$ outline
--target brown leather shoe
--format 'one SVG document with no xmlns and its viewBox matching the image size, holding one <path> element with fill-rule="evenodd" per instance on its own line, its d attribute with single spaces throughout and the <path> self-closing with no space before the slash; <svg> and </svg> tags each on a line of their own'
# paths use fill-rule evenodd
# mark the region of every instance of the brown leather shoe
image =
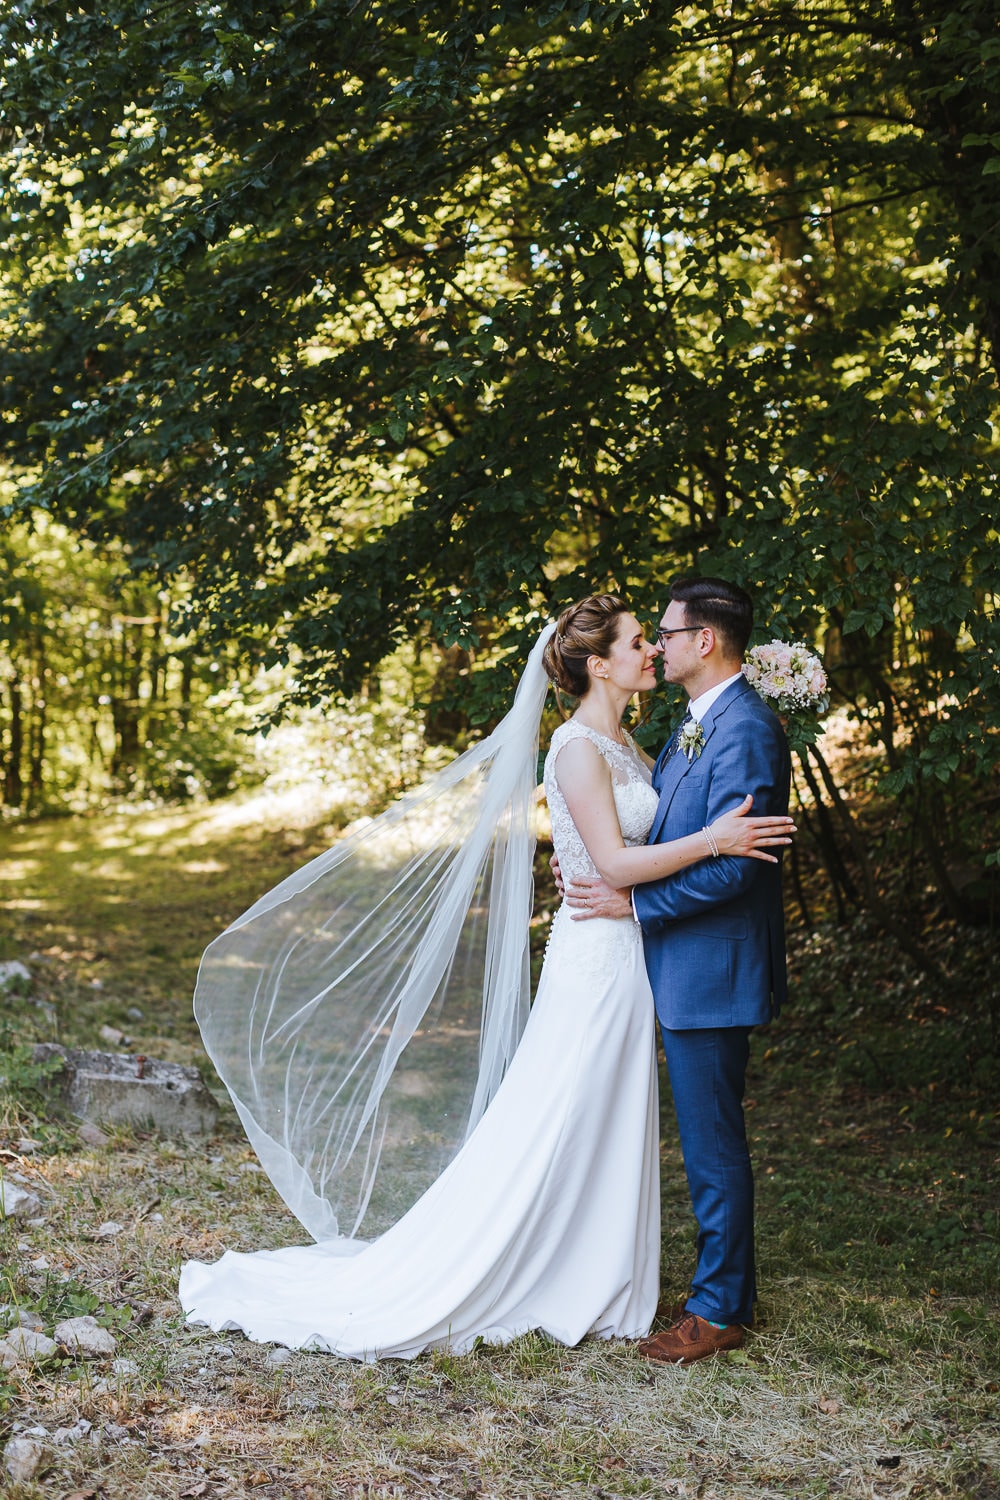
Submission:
<svg viewBox="0 0 1000 1500">
<path fill-rule="evenodd" d="M 637 1350 L 642 1357 L 655 1363 L 688 1364 L 717 1353 L 740 1348 L 744 1341 L 744 1329 L 739 1325 L 732 1325 L 720 1330 L 710 1322 L 692 1313 L 686 1313 L 668 1329 L 638 1343 Z"/>
</svg>

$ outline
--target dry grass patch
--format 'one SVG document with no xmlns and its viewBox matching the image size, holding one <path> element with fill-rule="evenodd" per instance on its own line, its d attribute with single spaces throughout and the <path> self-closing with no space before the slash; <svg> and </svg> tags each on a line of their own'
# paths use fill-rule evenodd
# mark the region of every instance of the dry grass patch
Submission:
<svg viewBox="0 0 1000 1500">
<path fill-rule="evenodd" d="M 292 1353 L 283 1361 L 237 1334 L 185 1328 L 174 1293 L 181 1260 L 297 1242 L 302 1233 L 256 1166 L 228 1107 L 213 1141 L 169 1142 L 121 1130 L 100 1147 L 82 1148 L 74 1123 L 48 1117 L 29 1092 L 0 1099 L 0 1169 L 18 1172 L 44 1201 L 38 1222 L 0 1225 L 1 1301 L 39 1312 L 47 1330 L 66 1315 L 91 1311 L 118 1339 L 119 1369 L 64 1358 L 0 1382 L 0 1437 L 39 1428 L 47 1457 L 35 1483 L 7 1491 L 21 1500 L 95 1491 L 105 1500 L 225 1500 L 250 1494 L 305 1500 L 444 1495 L 450 1500 L 619 1500 L 642 1495 L 704 1500 L 999 1500 L 996 1136 L 985 1089 L 994 1075 L 984 1014 L 944 1015 L 898 971 L 897 957 L 868 933 L 815 933 L 793 957 L 800 1000 L 771 1035 L 754 1044 L 748 1115 L 758 1171 L 762 1321 L 742 1352 L 686 1370 L 649 1368 L 627 1344 L 589 1343 L 570 1351 L 534 1335 L 460 1359 L 440 1350 L 413 1361 L 360 1366 L 318 1354 Z M 0 1021 L 16 1042 L 44 1035 L 93 1046 L 103 1022 L 128 1028 L 139 1050 L 185 1062 L 198 1055 L 188 999 L 197 956 L 218 925 L 326 839 L 317 814 L 288 830 L 249 800 L 236 808 L 86 820 L 0 831 L 25 883 L 0 916 L 0 957 L 42 954 L 30 993 L 5 1002 Z M 667 1095 L 664 1099 L 664 1298 L 681 1293 L 693 1260 L 693 1232 Z M 996 972 L 986 937 L 960 938 L 961 962 L 970 966 L 970 992 L 988 997 Z"/>
<path fill-rule="evenodd" d="M 179 1261 L 188 1254 L 295 1241 L 296 1225 L 258 1174 L 243 1172 L 246 1148 L 235 1136 L 187 1145 L 120 1137 L 112 1147 L 20 1161 L 50 1190 L 44 1224 L 3 1228 L 7 1297 L 52 1315 L 75 1296 L 92 1295 L 132 1366 L 122 1377 L 72 1363 L 17 1379 L 8 1421 L 46 1429 L 49 1457 L 46 1478 L 24 1496 L 96 1488 L 105 1496 L 260 1495 L 286 1496 L 437 1495 L 492 1497 L 598 1495 L 910 1497 L 966 1495 L 968 1473 L 988 1474 L 996 1456 L 995 1394 L 987 1389 L 988 1340 L 955 1329 L 948 1309 L 901 1297 L 879 1311 L 854 1287 L 832 1297 L 825 1285 L 800 1276 L 775 1287 L 768 1325 L 740 1354 L 686 1369 L 650 1369 L 627 1344 L 587 1344 L 570 1351 L 534 1335 L 460 1359 L 441 1351 L 414 1361 L 363 1366 L 300 1351 L 275 1366 L 268 1347 L 182 1325 L 173 1293 Z M 98 1436 L 61 1448 L 52 1435 L 83 1417 Z M 123 1230 L 101 1238 L 101 1226 L 118 1222 Z"/>
</svg>

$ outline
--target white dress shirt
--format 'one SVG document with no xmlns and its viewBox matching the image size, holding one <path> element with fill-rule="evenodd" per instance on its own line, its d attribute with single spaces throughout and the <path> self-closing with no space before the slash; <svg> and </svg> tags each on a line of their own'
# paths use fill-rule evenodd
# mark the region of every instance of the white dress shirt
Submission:
<svg viewBox="0 0 1000 1500">
<path fill-rule="evenodd" d="M 708 709 L 727 688 L 741 678 L 743 674 L 740 670 L 689 701 L 688 710 L 693 718 L 701 722 Z"/>
</svg>

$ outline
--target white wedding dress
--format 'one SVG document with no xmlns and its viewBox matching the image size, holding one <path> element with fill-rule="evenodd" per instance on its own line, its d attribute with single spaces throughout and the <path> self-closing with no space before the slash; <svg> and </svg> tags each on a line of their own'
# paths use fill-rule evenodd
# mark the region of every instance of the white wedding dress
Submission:
<svg viewBox="0 0 1000 1500">
<path fill-rule="evenodd" d="M 631 919 L 573 921 L 565 905 L 555 915 L 537 994 L 519 1046 L 491 1104 L 454 1160 L 402 1218 L 374 1241 L 342 1239 L 254 1254 L 227 1252 L 213 1266 L 189 1261 L 181 1273 L 180 1297 L 189 1322 L 243 1331 L 253 1339 L 358 1358 L 411 1357 L 436 1346 L 465 1353 L 479 1340 L 499 1344 L 536 1328 L 570 1346 L 589 1333 L 606 1339 L 647 1334 L 657 1305 L 659 1253 L 658 1121 L 653 1002 L 644 966 L 640 929 Z M 658 801 L 639 753 L 570 720 L 555 731 L 546 761 L 545 782 L 556 852 L 566 878 L 596 873 L 555 779 L 559 750 L 573 737 L 589 738 L 610 766 L 622 835 L 631 846 L 645 843 Z"/>
</svg>

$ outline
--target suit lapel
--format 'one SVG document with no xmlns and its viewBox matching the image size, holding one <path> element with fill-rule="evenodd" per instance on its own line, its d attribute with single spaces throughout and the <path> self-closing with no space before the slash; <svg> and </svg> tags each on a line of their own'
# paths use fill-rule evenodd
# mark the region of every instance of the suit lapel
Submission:
<svg viewBox="0 0 1000 1500">
<path fill-rule="evenodd" d="M 694 765 L 694 760 L 689 762 L 684 754 L 678 750 L 667 757 L 667 753 L 674 742 L 679 731 L 675 731 L 654 768 L 654 777 L 659 774 L 659 788 L 660 800 L 648 840 L 652 844 L 659 840 L 674 795 L 678 786 Z M 754 691 L 743 678 L 731 684 L 709 707 L 701 719 L 704 737 L 701 755 L 707 753 L 709 744 L 718 724 L 729 707 L 745 693 Z"/>
<path fill-rule="evenodd" d="M 656 813 L 648 839 L 649 844 L 657 842 L 675 792 L 682 779 L 690 768 L 685 755 L 678 750 L 670 756 L 662 770 L 659 789 L 659 801 Z"/>
<path fill-rule="evenodd" d="M 682 725 L 683 719 L 674 729 L 655 761 L 651 775 L 652 783 L 655 789 L 659 792 L 665 771 L 673 756 Z"/>
</svg>

